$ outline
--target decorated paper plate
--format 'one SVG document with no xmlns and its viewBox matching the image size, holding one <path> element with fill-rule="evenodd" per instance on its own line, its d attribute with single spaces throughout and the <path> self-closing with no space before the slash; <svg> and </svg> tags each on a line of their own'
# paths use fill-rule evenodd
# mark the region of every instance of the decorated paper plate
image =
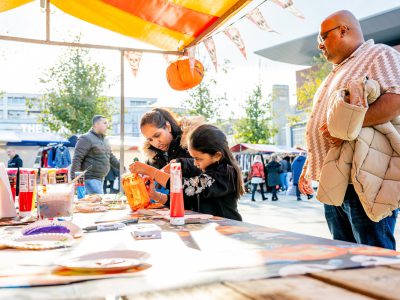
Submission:
<svg viewBox="0 0 400 300">
<path fill-rule="evenodd" d="M 108 207 L 107 207 L 103 205 L 98 205 L 94 206 L 85 204 L 79 204 L 75 206 L 75 208 L 78 212 L 87 213 L 100 212 L 104 212 L 108 210 Z"/>
<path fill-rule="evenodd" d="M 110 210 L 123 210 L 127 208 L 127 205 L 125 204 L 109 204 L 108 207 Z"/>
<path fill-rule="evenodd" d="M 145 252 L 132 250 L 112 250 L 110 251 L 106 251 L 86 254 L 81 256 L 73 257 L 68 258 L 57 261 L 56 264 L 62 267 L 75 270 L 86 271 L 119 271 L 124 270 L 138 266 L 142 264 L 149 256 L 149 254 Z"/>
<path fill-rule="evenodd" d="M 1 240 L 0 244 L 4 245 L 10 248 L 13 248 L 27 250 L 42 250 L 53 249 L 57 248 L 68 247 L 72 245 L 73 238 L 70 234 L 49 233 L 45 234 L 39 234 L 35 235 L 21 236 L 10 239 Z"/>
<path fill-rule="evenodd" d="M 48 220 L 40 220 L 24 227 L 21 231 L 22 235 L 34 235 L 46 233 L 66 233 L 71 235 L 75 238 L 81 237 L 83 233 L 81 228 L 75 224 L 70 221 Z"/>
</svg>

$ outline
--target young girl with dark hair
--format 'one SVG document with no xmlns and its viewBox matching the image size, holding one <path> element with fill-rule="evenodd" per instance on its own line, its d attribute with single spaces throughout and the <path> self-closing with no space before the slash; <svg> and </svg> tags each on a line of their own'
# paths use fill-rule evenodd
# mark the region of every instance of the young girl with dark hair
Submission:
<svg viewBox="0 0 400 300">
<path fill-rule="evenodd" d="M 201 125 L 194 130 L 190 135 L 188 139 L 188 150 L 193 159 L 181 158 L 175 160 L 182 164 L 182 170 L 184 198 L 191 197 L 195 197 L 196 201 L 192 205 L 192 209 L 199 212 L 241 221 L 242 219 L 237 208 L 237 201 L 244 192 L 243 179 L 239 168 L 229 149 L 225 134 L 221 130 L 214 126 L 210 125 Z M 141 173 L 149 176 L 168 188 L 169 184 L 169 174 L 142 163 L 136 162 L 130 166 L 131 172 Z M 150 196 L 154 199 L 160 199 L 160 203 L 166 203 L 168 199 L 165 194 L 161 199 L 153 189 Z"/>
</svg>

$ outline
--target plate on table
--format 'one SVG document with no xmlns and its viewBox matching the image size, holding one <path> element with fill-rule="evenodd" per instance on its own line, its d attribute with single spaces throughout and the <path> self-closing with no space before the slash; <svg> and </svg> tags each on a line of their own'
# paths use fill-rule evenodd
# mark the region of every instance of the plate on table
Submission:
<svg viewBox="0 0 400 300">
<path fill-rule="evenodd" d="M 12 248 L 26 250 L 43 250 L 54 249 L 58 248 L 69 247 L 72 245 L 73 238 L 70 234 L 50 233 L 45 234 L 41 234 L 22 236 L 17 237 L 10 239 L 5 239 L 0 241 L 0 244 Z"/>
<path fill-rule="evenodd" d="M 63 259 L 56 262 L 57 265 L 65 268 L 82 271 L 118 271 L 125 270 L 141 265 L 149 256 L 149 254 L 145 252 L 132 250 L 112 250 L 108 251 L 97 252 L 86 254 L 80 256 Z"/>
</svg>

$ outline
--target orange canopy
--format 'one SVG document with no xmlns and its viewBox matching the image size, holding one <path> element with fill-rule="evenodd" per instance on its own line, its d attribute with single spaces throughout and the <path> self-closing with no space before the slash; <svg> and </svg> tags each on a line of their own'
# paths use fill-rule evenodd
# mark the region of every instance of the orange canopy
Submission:
<svg viewBox="0 0 400 300">
<path fill-rule="evenodd" d="M 221 25 L 229 18 L 252 0 L 84 0 L 51 0 L 51 3 L 66 13 L 83 20 L 99 26 L 148 43 L 162 49 L 174 51 L 181 50 L 198 42 Z M 15 8 L 34 0 L 3 0 L 0 4 L 0 12 Z"/>
</svg>

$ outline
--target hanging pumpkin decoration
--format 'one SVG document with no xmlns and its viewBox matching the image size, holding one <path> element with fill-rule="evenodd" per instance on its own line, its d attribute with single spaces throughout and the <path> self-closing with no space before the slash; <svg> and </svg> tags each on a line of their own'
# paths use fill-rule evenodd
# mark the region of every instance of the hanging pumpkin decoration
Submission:
<svg viewBox="0 0 400 300">
<path fill-rule="evenodd" d="M 167 80 L 172 89 L 180 91 L 190 89 L 200 84 L 203 78 L 204 74 L 204 67 L 200 61 L 196 60 L 193 68 L 190 67 L 190 59 L 181 59 L 171 63 L 168 67 L 166 72 Z"/>
</svg>

